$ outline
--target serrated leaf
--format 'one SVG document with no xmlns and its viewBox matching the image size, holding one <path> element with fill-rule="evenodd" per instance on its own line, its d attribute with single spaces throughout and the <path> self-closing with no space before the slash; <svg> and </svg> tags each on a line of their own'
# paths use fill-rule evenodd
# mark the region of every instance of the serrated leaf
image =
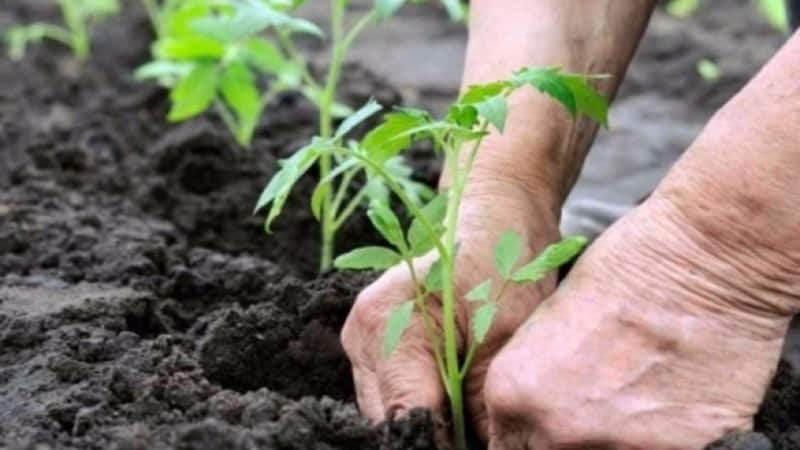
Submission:
<svg viewBox="0 0 800 450">
<path fill-rule="evenodd" d="M 465 298 L 470 301 L 488 301 L 490 297 L 492 285 L 492 279 L 487 279 L 475 287 L 466 294 Z"/>
<path fill-rule="evenodd" d="M 170 96 L 172 103 L 172 107 L 168 116 L 168 120 L 174 122 L 184 120 L 197 115 L 206 110 L 211 104 L 216 97 L 217 77 L 217 69 L 215 65 L 211 64 L 197 64 L 185 77 L 181 79 L 171 91 Z"/>
<path fill-rule="evenodd" d="M 510 86 L 506 80 L 482 84 L 470 85 L 460 97 L 457 102 L 460 104 L 473 104 L 478 103 L 501 94 Z"/>
<path fill-rule="evenodd" d="M 390 357 L 399 344 L 406 330 L 410 324 L 414 306 L 413 300 L 409 300 L 399 305 L 392 310 L 387 318 L 384 336 L 383 347 L 383 353 L 386 358 Z"/>
<path fill-rule="evenodd" d="M 576 103 L 577 112 L 585 114 L 605 128 L 608 128 L 608 101 L 586 82 L 586 77 L 579 75 L 566 75 L 563 80 L 572 92 Z"/>
<path fill-rule="evenodd" d="M 214 60 L 220 60 L 223 56 L 225 52 L 225 48 L 223 44 L 216 40 L 201 36 L 193 35 L 188 35 L 175 38 L 165 38 L 158 41 L 155 45 L 154 52 L 159 59 L 165 59 L 181 61 Z"/>
<path fill-rule="evenodd" d="M 442 282 L 442 263 L 440 258 L 431 265 L 424 281 L 424 285 L 426 289 L 429 293 L 438 292 L 443 289 Z"/>
<path fill-rule="evenodd" d="M 291 189 L 300 177 L 307 172 L 321 154 L 323 149 L 317 146 L 313 143 L 299 150 L 288 159 L 282 161 L 282 167 L 272 178 L 260 196 L 255 208 L 255 212 L 257 212 L 272 202 L 272 206 L 265 221 L 265 228 L 268 232 L 271 224 L 280 213 L 287 199 Z"/>
<path fill-rule="evenodd" d="M 571 236 L 563 239 L 557 243 L 550 245 L 531 262 L 518 269 L 512 276 L 512 281 L 517 283 L 534 282 L 541 280 L 547 273 L 557 269 L 564 264 L 570 261 L 583 250 L 589 240 L 582 236 Z"/>
<path fill-rule="evenodd" d="M 382 109 L 382 107 L 378 102 L 371 98 L 367 103 L 341 123 L 335 134 L 335 138 L 340 139 L 361 123 Z"/>
<path fill-rule="evenodd" d="M 220 90 L 227 105 L 235 112 L 237 119 L 237 129 L 233 131 L 238 142 L 242 145 L 249 145 L 254 131 L 261 113 L 261 103 L 260 96 L 255 79 L 250 69 L 244 63 L 236 61 L 227 67 L 220 80 Z"/>
<path fill-rule="evenodd" d="M 529 84 L 541 92 L 550 96 L 562 104 L 573 117 L 577 114 L 577 103 L 574 95 L 571 89 L 566 83 L 563 75 L 560 69 L 556 68 L 545 68 L 527 67 L 520 70 L 513 75 L 512 80 L 515 86 L 521 86 L 525 84 Z"/>
<path fill-rule="evenodd" d="M 405 0 L 375 0 L 375 12 L 378 19 L 385 19 L 395 14 L 397 10 L 401 8 L 405 2 Z"/>
<path fill-rule="evenodd" d="M 522 240 L 519 235 L 511 231 L 506 231 L 501 237 L 496 245 L 494 254 L 496 270 L 503 279 L 509 279 L 515 264 L 516 264 L 522 253 Z"/>
<path fill-rule="evenodd" d="M 450 106 L 445 120 L 463 128 L 471 130 L 478 122 L 478 110 L 472 104 L 455 104 Z"/>
<path fill-rule="evenodd" d="M 698 8 L 700 4 L 700 0 L 672 0 L 667 4 L 666 9 L 667 13 L 671 15 L 676 17 L 685 18 L 691 16 Z"/>
<path fill-rule="evenodd" d="M 497 305 L 491 302 L 484 304 L 475 311 L 472 320 L 472 324 L 473 336 L 476 343 L 479 344 L 483 343 L 497 312 Z"/>
<path fill-rule="evenodd" d="M 420 256 L 434 248 L 436 241 L 444 231 L 444 227 L 441 225 L 446 213 L 447 205 L 447 193 L 443 192 L 438 195 L 425 206 L 421 211 L 423 215 L 434 228 L 438 235 L 434 236 L 430 236 L 426 231 L 419 218 L 414 218 L 407 234 L 408 242 L 413 256 Z"/>
<path fill-rule="evenodd" d="M 507 100 L 502 94 L 489 98 L 477 103 L 474 105 L 480 116 L 485 119 L 502 133 L 505 125 L 507 113 Z"/>
<path fill-rule="evenodd" d="M 263 73 L 276 76 L 283 72 L 286 66 L 287 62 L 278 48 L 270 42 L 262 38 L 252 38 L 245 41 L 242 46 L 242 50 L 246 60 Z"/>
<path fill-rule="evenodd" d="M 402 112 L 394 112 L 384 115 L 384 122 L 371 130 L 364 138 L 361 145 L 365 149 L 371 160 L 379 164 L 395 156 L 401 151 L 411 146 L 412 136 L 404 133 L 410 130 L 423 125 L 427 122 L 425 118 L 415 115 L 409 114 Z"/>
<path fill-rule="evenodd" d="M 143 65 L 136 69 L 133 76 L 137 80 L 143 80 L 153 78 L 161 80 L 166 78 L 177 79 L 184 77 L 192 70 L 192 63 L 182 63 L 160 60 L 156 60 Z"/>
<path fill-rule="evenodd" d="M 373 225 L 386 240 L 396 248 L 402 252 L 404 252 L 407 246 L 405 240 L 403 231 L 399 220 L 393 211 L 389 208 L 385 202 L 381 201 L 373 201 L 367 213 Z"/>
<path fill-rule="evenodd" d="M 382 270 L 387 269 L 399 263 L 402 259 L 400 254 L 386 247 L 372 246 L 358 248 L 336 258 L 334 262 L 334 266 L 339 269 L 362 270 L 368 269 L 373 270 Z"/>
</svg>

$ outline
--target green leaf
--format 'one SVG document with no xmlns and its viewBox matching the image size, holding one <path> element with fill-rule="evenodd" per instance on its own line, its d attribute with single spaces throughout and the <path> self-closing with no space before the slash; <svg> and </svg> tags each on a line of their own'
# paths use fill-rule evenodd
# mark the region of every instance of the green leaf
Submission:
<svg viewBox="0 0 800 450">
<path fill-rule="evenodd" d="M 339 269 L 362 270 L 368 269 L 373 270 L 382 270 L 387 269 L 399 263 L 402 259 L 400 254 L 386 247 L 372 246 L 358 248 L 336 258 L 334 262 L 334 266 Z"/>
<path fill-rule="evenodd" d="M 183 61 L 212 60 L 220 60 L 225 53 L 225 48 L 223 44 L 216 40 L 201 36 L 192 35 L 174 38 L 169 37 L 157 41 L 154 48 L 154 52 L 159 59 L 165 59 Z"/>
<path fill-rule="evenodd" d="M 381 201 L 373 201 L 367 213 L 373 225 L 388 242 L 403 253 L 404 253 L 407 247 L 405 240 L 403 231 L 399 220 L 393 211 L 389 208 L 385 202 Z"/>
<path fill-rule="evenodd" d="M 496 95 L 498 96 L 491 97 L 474 105 L 480 115 L 484 118 L 491 124 L 496 127 L 498 131 L 503 132 L 506 120 L 507 112 L 507 99 L 501 95 Z"/>
<path fill-rule="evenodd" d="M 461 21 L 465 20 L 466 16 L 466 7 L 461 0 L 440 0 L 445 7 L 452 21 Z"/>
<path fill-rule="evenodd" d="M 396 11 L 402 7 L 406 0 L 375 0 L 375 8 L 376 16 L 380 19 L 385 19 L 393 15 Z"/>
<path fill-rule="evenodd" d="M 577 103 L 574 95 L 570 87 L 566 84 L 565 79 L 559 68 L 545 68 L 527 67 L 520 70 L 513 75 L 512 81 L 516 87 L 528 84 L 545 94 L 550 96 L 562 104 L 573 117 L 577 114 Z"/>
<path fill-rule="evenodd" d="M 411 145 L 412 136 L 405 133 L 407 132 L 428 123 L 428 119 L 420 116 L 403 112 L 393 112 L 384 115 L 384 122 L 371 130 L 364 138 L 362 142 L 362 146 L 366 151 L 371 160 L 379 164 L 397 155 L 397 154 Z"/>
<path fill-rule="evenodd" d="M 424 285 L 426 289 L 429 293 L 438 292 L 443 289 L 442 282 L 443 282 L 442 275 L 442 264 L 441 259 L 439 259 L 432 264 L 424 281 Z"/>
<path fill-rule="evenodd" d="M 711 60 L 706 58 L 699 60 L 696 67 L 699 75 L 707 82 L 712 83 L 720 79 L 721 73 L 719 66 Z"/>
<path fill-rule="evenodd" d="M 758 0 L 758 8 L 772 26 L 779 31 L 785 32 L 789 31 L 789 23 L 787 10 L 785 0 Z"/>
<path fill-rule="evenodd" d="M 410 323 L 414 307 L 413 299 L 396 306 L 390 313 L 387 319 L 383 344 L 383 353 L 386 358 L 390 357 L 399 344 L 405 331 L 408 327 Z"/>
<path fill-rule="evenodd" d="M 492 324 L 497 311 L 497 304 L 491 303 L 486 303 L 476 310 L 472 319 L 472 324 L 473 336 L 477 344 L 482 344 Z"/>
<path fill-rule="evenodd" d="M 246 14 L 255 16 L 266 23 L 285 32 L 310 34 L 319 37 L 323 37 L 323 32 L 317 25 L 304 19 L 293 17 L 272 7 L 264 2 L 252 1 L 240 6 Z"/>
<path fill-rule="evenodd" d="M 200 114 L 208 108 L 216 97 L 217 73 L 217 69 L 215 65 L 211 64 L 197 64 L 186 77 L 182 78 L 170 92 L 170 97 L 173 104 L 168 116 L 168 120 L 174 122 L 181 121 Z"/>
<path fill-rule="evenodd" d="M 511 275 L 514 266 L 520 257 L 522 252 L 522 240 L 519 235 L 511 231 L 506 231 L 499 240 L 495 248 L 494 256 L 496 269 L 501 277 L 505 279 L 509 279 Z"/>
<path fill-rule="evenodd" d="M 475 104 L 496 96 L 502 94 L 511 85 L 506 81 L 498 81 L 484 84 L 470 85 L 458 100 L 458 104 Z"/>
<path fill-rule="evenodd" d="M 312 212 L 317 220 L 320 220 L 323 200 L 326 193 L 331 187 L 331 182 L 340 175 L 358 165 L 358 160 L 351 158 L 343 161 L 336 165 L 327 176 L 319 181 L 311 197 L 311 206 Z"/>
<path fill-rule="evenodd" d="M 450 106 L 445 120 L 463 128 L 471 130 L 478 122 L 478 111 L 476 107 L 470 104 L 455 104 Z"/>
<path fill-rule="evenodd" d="M 242 50 L 246 59 L 250 63 L 263 73 L 271 75 L 278 75 L 285 69 L 287 62 L 278 48 L 270 42 L 262 38 L 252 38 L 245 41 L 242 47 Z"/>
<path fill-rule="evenodd" d="M 382 109 L 382 107 L 378 102 L 371 98 L 367 103 L 341 123 L 335 134 L 335 139 L 340 139 L 358 125 Z"/>
<path fill-rule="evenodd" d="M 261 114 L 261 105 L 260 94 L 254 77 L 250 69 L 243 63 L 238 61 L 231 64 L 223 73 L 220 83 L 220 89 L 225 102 L 236 114 L 238 122 L 237 129 L 233 130 L 238 142 L 243 145 L 249 145 Z"/>
<path fill-rule="evenodd" d="M 698 8 L 700 4 L 700 0 L 672 0 L 667 4 L 666 9 L 667 13 L 673 16 L 681 18 L 685 18 L 691 16 Z"/>
<path fill-rule="evenodd" d="M 288 159 L 282 161 L 282 167 L 272 178 L 260 196 L 254 211 L 256 212 L 272 202 L 272 206 L 265 221 L 265 228 L 268 232 L 271 224 L 280 213 L 287 199 L 291 189 L 300 177 L 313 165 L 324 149 L 316 145 L 317 141 L 299 150 Z"/>
<path fill-rule="evenodd" d="M 492 285 L 492 279 L 487 279 L 475 287 L 466 294 L 465 298 L 470 301 L 488 301 L 490 297 Z"/>
<path fill-rule="evenodd" d="M 443 192 L 438 195 L 425 206 L 421 211 L 422 214 L 435 229 L 434 230 L 438 235 L 432 236 L 426 231 L 419 218 L 414 218 L 408 232 L 408 241 L 413 256 L 420 256 L 434 248 L 436 240 L 439 239 L 444 230 L 442 223 L 446 214 L 447 204 L 447 193 Z"/>
<path fill-rule="evenodd" d="M 564 75 L 564 81 L 571 91 L 575 99 L 577 111 L 585 114 L 605 128 L 608 128 L 608 105 L 607 100 L 588 84 L 585 76 L 577 75 Z"/>
<path fill-rule="evenodd" d="M 133 76 L 137 80 L 143 80 L 153 78 L 160 80 L 169 79 L 179 79 L 187 75 L 192 69 L 192 63 L 182 63 L 160 60 L 156 60 L 143 65 L 136 69 Z"/>
<path fill-rule="evenodd" d="M 517 283 L 534 282 L 541 280 L 547 273 L 557 269 L 564 264 L 570 261 L 581 252 L 588 242 L 586 238 L 582 236 L 571 236 L 563 239 L 557 243 L 550 245 L 531 262 L 518 269 L 512 276 L 512 281 Z"/>
</svg>

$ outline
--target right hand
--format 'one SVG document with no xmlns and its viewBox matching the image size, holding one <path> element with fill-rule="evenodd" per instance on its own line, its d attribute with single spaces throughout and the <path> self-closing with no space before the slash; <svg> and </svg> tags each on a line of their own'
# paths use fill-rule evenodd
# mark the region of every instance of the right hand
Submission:
<svg viewBox="0 0 800 450">
<path fill-rule="evenodd" d="M 391 268 L 359 295 L 344 325 L 341 336 L 343 346 L 352 364 L 358 403 L 362 413 L 375 423 L 385 420 L 388 415 L 400 415 L 415 407 L 428 408 L 441 417 L 444 411 L 445 395 L 429 337 L 420 314 L 415 310 L 411 323 L 394 353 L 387 359 L 383 354 L 384 326 L 389 313 L 400 303 L 414 298 L 414 285 L 406 265 Z M 460 211 L 458 237 L 460 246 L 456 262 L 457 330 L 462 358 L 471 338 L 469 321 L 471 304 L 462 300 L 463 296 L 479 283 L 496 274 L 493 254 L 495 246 L 502 233 L 511 229 L 522 236 L 526 246 L 522 256 L 528 260 L 559 237 L 556 218 L 549 208 L 541 208 L 531 199 L 530 191 L 508 183 L 475 182 L 464 197 Z M 488 419 L 483 399 L 483 388 L 486 372 L 493 357 L 540 303 L 555 288 L 555 277 L 550 277 L 534 285 L 510 286 L 504 295 L 491 330 L 476 354 L 473 366 L 465 382 L 465 401 L 480 437 L 488 439 Z M 441 336 L 441 305 L 438 298 L 429 298 L 426 304 L 431 316 L 435 334 Z M 415 261 L 415 270 L 422 281 L 436 258 L 435 251 Z"/>
</svg>

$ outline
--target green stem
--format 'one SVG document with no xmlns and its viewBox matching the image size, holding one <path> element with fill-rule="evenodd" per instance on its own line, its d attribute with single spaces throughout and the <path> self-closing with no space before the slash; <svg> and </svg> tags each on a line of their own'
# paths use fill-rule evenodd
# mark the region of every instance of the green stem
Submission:
<svg viewBox="0 0 800 450">
<path fill-rule="evenodd" d="M 336 91 L 341 75 L 345 55 L 354 41 L 366 27 L 375 17 L 374 10 L 363 16 L 345 36 L 344 31 L 344 20 L 347 0 L 332 0 L 331 26 L 332 44 L 331 59 L 326 78 L 324 88 L 319 101 L 319 115 L 320 137 L 324 139 L 330 138 L 333 133 L 332 108 L 336 98 Z M 336 229 L 336 212 L 333 207 L 332 191 L 328 190 L 323 196 L 321 221 L 322 235 L 322 254 L 320 266 L 322 271 L 329 268 L 332 262 L 334 240 Z M 319 162 L 320 179 L 325 179 L 331 171 L 332 165 L 331 155 L 326 153 L 321 156 Z M 293 51 L 290 45 L 286 51 Z"/>
<path fill-rule="evenodd" d="M 320 89 L 319 85 L 313 77 L 308 69 L 308 65 L 306 60 L 296 48 L 291 40 L 290 36 L 286 33 L 282 32 L 278 32 L 277 35 L 279 41 L 288 58 L 297 64 L 301 68 L 302 72 L 301 76 L 302 76 L 305 83 L 314 90 Z"/>
<path fill-rule="evenodd" d="M 447 375 L 444 369 L 445 365 L 441 350 L 441 342 L 439 336 L 435 333 L 431 316 L 428 311 L 425 299 L 427 295 L 423 290 L 423 286 L 420 282 L 415 269 L 411 258 L 404 259 L 410 273 L 415 289 L 415 302 L 423 318 L 423 324 L 431 344 L 441 380 L 450 396 L 449 388 L 447 382 Z"/>
<path fill-rule="evenodd" d="M 340 216 L 334 220 L 334 231 L 339 229 L 362 202 L 367 193 L 366 189 L 362 188 L 351 200 L 348 204 L 344 209 Z"/>
<path fill-rule="evenodd" d="M 162 33 L 159 10 L 158 6 L 154 0 L 142 0 L 143 6 L 151 22 L 153 29 L 155 32 L 156 36 L 160 37 Z"/>
<path fill-rule="evenodd" d="M 339 146 L 336 150 L 357 159 L 383 179 L 389 189 L 400 199 L 404 206 L 412 216 L 418 219 L 424 230 L 429 236 L 438 236 L 434 227 L 419 207 L 408 197 L 403 189 L 385 169 L 378 164 L 372 161 L 363 155 L 351 149 Z M 440 256 L 443 261 L 450 257 L 440 239 L 434 239 L 434 245 Z"/>
<path fill-rule="evenodd" d="M 59 0 L 59 4 L 66 24 L 71 33 L 71 46 L 74 54 L 80 60 L 84 60 L 88 58 L 90 51 L 90 45 L 88 33 L 86 26 L 81 19 L 79 12 L 76 8 L 72 0 Z"/>
<path fill-rule="evenodd" d="M 327 139 L 332 136 L 333 128 L 331 111 L 343 61 L 343 53 L 341 48 L 343 37 L 342 31 L 346 4 L 344 0 L 332 0 L 331 26 L 332 34 L 332 52 L 324 89 L 319 99 L 319 125 L 321 138 Z M 332 201 L 331 190 L 327 190 L 324 194 L 322 202 L 321 227 L 322 235 L 322 245 L 320 269 L 325 270 L 331 266 L 334 252 L 333 248 L 335 231 L 335 212 L 332 208 Z M 332 162 L 330 154 L 326 153 L 319 158 L 319 171 L 320 179 L 326 179 L 331 170 Z"/>
<path fill-rule="evenodd" d="M 454 444 L 456 449 L 461 450 L 466 449 L 465 425 L 463 409 L 463 392 L 461 380 L 457 343 L 456 305 L 454 281 L 454 266 L 455 258 L 447 258 L 442 260 L 442 306 L 443 312 L 442 325 L 445 344 L 445 360 L 447 380 L 446 384 L 449 388 L 451 412 L 453 424 Z M 445 222 L 444 247 L 449 250 L 454 249 L 456 244 L 456 231 L 461 194 L 463 190 L 462 177 L 456 176 L 448 201 Z M 451 173 L 458 174 L 458 165 L 457 150 L 453 150 L 454 155 L 448 155 L 448 159 Z"/>
</svg>

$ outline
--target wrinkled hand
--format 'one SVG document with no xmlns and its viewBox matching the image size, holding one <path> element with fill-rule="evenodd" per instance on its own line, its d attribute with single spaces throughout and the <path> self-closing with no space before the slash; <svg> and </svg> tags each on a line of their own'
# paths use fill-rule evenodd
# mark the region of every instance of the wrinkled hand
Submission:
<svg viewBox="0 0 800 450">
<path fill-rule="evenodd" d="M 542 304 L 493 361 L 485 384 L 490 418 L 490 450 L 553 449 L 677 450 L 698 449 L 731 430 L 749 428 L 777 364 L 789 316 L 767 304 L 778 295 L 779 271 L 763 265 L 768 258 L 759 258 L 754 251 L 736 254 L 685 223 L 664 199 L 654 198 L 612 227 L 589 249 L 554 295 Z M 762 274 L 769 274 L 772 291 L 766 287 Z"/>
<path fill-rule="evenodd" d="M 352 364 L 359 406 L 363 414 L 375 422 L 384 421 L 388 414 L 401 413 L 415 407 L 425 407 L 441 414 L 445 409 L 445 396 L 429 337 L 420 314 L 416 313 L 400 344 L 388 359 L 383 355 L 382 348 L 385 321 L 395 306 L 414 297 L 414 286 L 406 266 L 398 266 L 388 271 L 359 295 L 342 331 L 342 344 Z M 525 194 L 513 195 L 517 190 L 504 188 L 477 190 L 463 200 L 459 222 L 459 248 L 456 264 L 457 280 L 456 292 L 459 299 L 481 282 L 495 274 L 493 250 L 501 234 L 509 229 L 519 233 L 528 244 L 528 259 L 558 238 L 554 217 L 535 207 Z M 483 397 L 484 378 L 491 359 L 545 296 L 553 290 L 555 283 L 553 277 L 534 285 L 509 288 L 504 296 L 503 304 L 487 337 L 476 356 L 465 386 L 465 401 L 480 434 L 485 438 L 488 426 Z M 459 301 L 457 314 L 462 355 L 470 337 L 468 302 Z M 441 304 L 435 297 L 426 302 L 434 321 L 435 333 L 440 335 Z M 415 266 L 421 280 L 435 259 L 434 254 L 418 259 Z"/>
</svg>

